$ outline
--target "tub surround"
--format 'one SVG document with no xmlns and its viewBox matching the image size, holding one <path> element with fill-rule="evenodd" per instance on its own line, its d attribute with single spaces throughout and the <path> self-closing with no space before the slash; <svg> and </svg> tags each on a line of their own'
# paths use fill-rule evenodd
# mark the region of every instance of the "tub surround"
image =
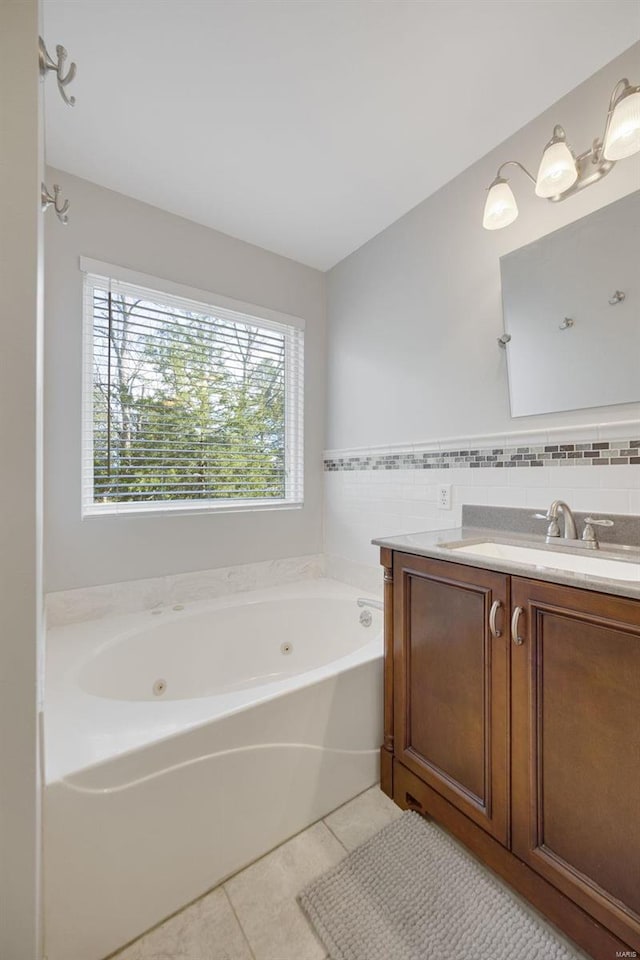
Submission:
<svg viewBox="0 0 640 960">
<path fill-rule="evenodd" d="M 241 592 L 323 577 L 325 562 L 321 553 L 305 556 L 236 565 L 155 578 L 127 581 L 51 593 L 46 598 L 47 624 L 49 628 L 75 623 L 172 606 L 181 603 L 187 603 L 231 595 Z"/>
</svg>

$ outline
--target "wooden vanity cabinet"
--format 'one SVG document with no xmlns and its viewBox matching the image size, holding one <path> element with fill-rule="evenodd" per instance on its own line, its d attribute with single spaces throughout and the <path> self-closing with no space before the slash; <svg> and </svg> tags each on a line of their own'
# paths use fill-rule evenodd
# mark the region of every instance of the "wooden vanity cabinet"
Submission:
<svg viewBox="0 0 640 960">
<path fill-rule="evenodd" d="M 508 841 L 508 639 L 504 624 L 508 607 L 508 577 L 501 574 L 415 556 L 397 554 L 394 564 L 394 625 L 396 670 L 394 675 L 395 755 L 404 765 L 504 844 Z M 497 637 L 492 634 L 489 621 L 495 619 Z"/>
<path fill-rule="evenodd" d="M 640 950 L 640 602 L 532 580 L 512 578 L 512 605 L 521 611 L 518 633 L 523 643 L 512 643 L 512 718 L 511 741 L 512 771 L 512 852 L 632 946 Z"/>
<path fill-rule="evenodd" d="M 385 740 L 382 750 L 382 786 L 402 808 L 415 808 L 441 822 L 597 960 L 613 960 L 617 951 L 640 950 L 640 601 L 498 573 L 470 566 L 383 549 L 381 558 L 385 568 Z"/>
</svg>

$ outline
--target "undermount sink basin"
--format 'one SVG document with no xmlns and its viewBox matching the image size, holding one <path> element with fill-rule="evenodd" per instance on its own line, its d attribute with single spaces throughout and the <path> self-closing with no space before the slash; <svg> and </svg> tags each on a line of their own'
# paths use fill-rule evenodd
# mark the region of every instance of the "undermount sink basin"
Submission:
<svg viewBox="0 0 640 960">
<path fill-rule="evenodd" d="M 489 541 L 451 546 L 456 553 L 463 553 L 526 564 L 531 566 L 558 569 L 611 579 L 640 582 L 640 566 L 639 562 L 612 559 L 598 555 L 588 554 L 584 555 L 554 550 L 548 550 Z"/>
</svg>

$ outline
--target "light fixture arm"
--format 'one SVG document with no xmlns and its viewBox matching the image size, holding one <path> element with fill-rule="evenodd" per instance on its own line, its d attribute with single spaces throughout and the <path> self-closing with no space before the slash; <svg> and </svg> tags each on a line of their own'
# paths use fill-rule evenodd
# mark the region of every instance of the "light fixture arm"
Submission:
<svg viewBox="0 0 640 960">
<path fill-rule="evenodd" d="M 567 137 L 566 132 L 563 126 L 559 124 L 555 124 L 553 130 L 552 136 L 545 147 L 543 153 L 551 146 L 556 143 L 567 143 Z"/>
<path fill-rule="evenodd" d="M 497 173 L 496 178 L 501 178 L 503 169 L 510 165 L 514 165 L 521 169 L 530 180 L 535 184 L 535 177 L 532 176 L 523 164 L 518 161 L 514 160 L 510 160 L 501 164 L 499 168 Z"/>
</svg>

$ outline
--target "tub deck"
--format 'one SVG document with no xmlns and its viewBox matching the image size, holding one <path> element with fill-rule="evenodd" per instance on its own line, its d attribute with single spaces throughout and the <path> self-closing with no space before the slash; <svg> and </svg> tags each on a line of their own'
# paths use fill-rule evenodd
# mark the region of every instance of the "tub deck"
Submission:
<svg viewBox="0 0 640 960">
<path fill-rule="evenodd" d="M 171 607 L 69 625 L 51 630 L 47 636 L 45 728 L 46 783 L 52 783 L 158 742 L 174 737 L 217 719 L 232 715 L 280 696 L 296 688 L 309 685 L 382 655 L 381 622 L 374 620 L 370 641 L 358 649 L 312 670 L 258 685 L 202 697 L 144 700 L 113 699 L 89 694 L 79 685 L 78 678 L 87 664 L 103 650 L 123 637 L 145 629 L 153 622 L 174 623 L 178 632 L 185 617 L 209 612 L 213 618 L 218 611 L 243 605 L 275 600 L 331 598 L 353 601 L 355 614 L 355 601 L 363 592 L 330 579 L 317 579 L 186 604 L 178 610 Z"/>
</svg>

